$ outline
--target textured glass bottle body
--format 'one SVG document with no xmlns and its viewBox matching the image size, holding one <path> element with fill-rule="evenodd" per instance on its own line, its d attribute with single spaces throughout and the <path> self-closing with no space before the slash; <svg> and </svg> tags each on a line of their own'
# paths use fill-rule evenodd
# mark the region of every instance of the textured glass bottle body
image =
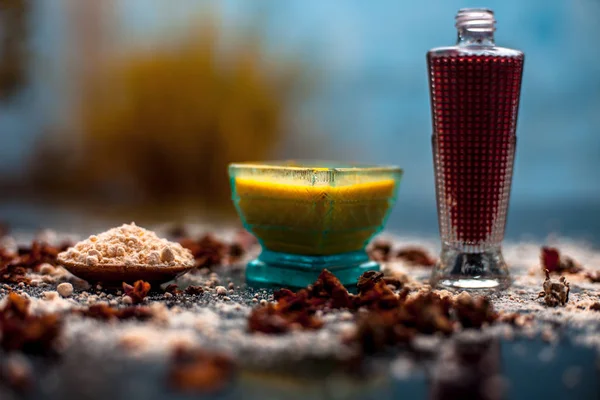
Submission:
<svg viewBox="0 0 600 400">
<path fill-rule="evenodd" d="M 500 251 L 506 223 L 516 144 L 516 129 L 524 56 L 520 51 L 495 47 L 492 41 L 486 44 L 468 42 L 452 47 L 434 49 L 427 53 L 433 128 L 432 142 L 439 226 L 442 243 L 441 261 L 432 277 L 433 284 L 463 288 L 484 288 L 508 285 L 508 272 Z"/>
<path fill-rule="evenodd" d="M 429 52 L 428 59 L 433 125 L 432 139 L 438 212 L 441 237 L 444 244 L 470 252 L 479 252 L 500 245 L 503 239 L 511 184 L 516 142 L 516 125 L 524 55 L 493 55 L 488 51 L 485 55 L 471 54 L 467 51 L 447 50 L 439 52 Z"/>
</svg>

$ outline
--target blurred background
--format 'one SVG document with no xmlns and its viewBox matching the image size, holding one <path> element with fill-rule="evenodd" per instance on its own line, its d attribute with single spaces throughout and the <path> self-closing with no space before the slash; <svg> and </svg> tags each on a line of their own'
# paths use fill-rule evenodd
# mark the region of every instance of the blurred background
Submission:
<svg viewBox="0 0 600 400">
<path fill-rule="evenodd" d="M 19 229 L 51 228 L 65 230 L 84 230 L 104 221 L 152 223 L 187 220 L 234 221 L 225 166 L 232 161 L 297 158 L 397 164 L 406 169 L 399 200 L 388 227 L 401 234 L 438 235 L 430 139 L 431 128 L 425 59 L 427 49 L 455 43 L 454 13 L 461 7 L 486 6 L 496 11 L 498 45 L 522 49 L 526 56 L 518 130 L 518 147 L 507 234 L 510 239 L 543 238 L 553 234 L 570 236 L 600 245 L 600 65 L 600 1 L 592 0 L 417 1 L 223 0 L 0 0 L 0 219 Z"/>
</svg>

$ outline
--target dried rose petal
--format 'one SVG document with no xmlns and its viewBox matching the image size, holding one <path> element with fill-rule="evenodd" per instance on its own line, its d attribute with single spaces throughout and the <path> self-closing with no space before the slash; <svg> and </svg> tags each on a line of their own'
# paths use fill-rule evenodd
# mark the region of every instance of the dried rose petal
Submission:
<svg viewBox="0 0 600 400">
<path fill-rule="evenodd" d="M 30 247 L 19 247 L 17 254 L 8 253 L 5 249 L 0 249 L 0 282 L 13 283 L 22 283 L 28 284 L 32 281 L 26 275 L 31 270 L 36 270 L 41 265 L 47 263 L 55 266 L 57 262 L 57 256 L 60 252 L 69 247 L 71 243 L 63 243 L 57 247 L 44 243 L 33 241 Z"/>
<path fill-rule="evenodd" d="M 23 319 L 29 317 L 29 306 L 30 302 L 28 298 L 21 296 L 14 292 L 10 292 L 7 297 L 7 301 L 2 311 L 5 317 L 17 317 Z"/>
<path fill-rule="evenodd" d="M 20 351 L 32 354 L 47 354 L 54 350 L 56 341 L 60 333 L 62 326 L 62 322 L 57 314 L 49 314 L 38 316 L 31 315 L 29 312 L 29 300 L 14 293 L 9 293 L 7 300 L 4 306 L 0 311 L 0 345 L 4 350 L 11 351 Z"/>
<path fill-rule="evenodd" d="M 391 309 L 397 307 L 400 303 L 400 297 L 393 292 L 384 280 L 379 280 L 369 289 L 361 291 L 355 301 L 356 308 L 365 307 L 376 310 L 381 309 Z"/>
<path fill-rule="evenodd" d="M 23 267 L 14 265 L 0 265 L 0 282 L 11 283 L 15 283 L 17 284 L 22 282 L 28 285 L 32 280 L 26 276 L 28 270 Z"/>
<path fill-rule="evenodd" d="M 388 286 L 392 286 L 396 289 L 402 289 L 404 285 L 404 282 L 398 278 L 391 276 L 384 276 L 383 280 Z"/>
<path fill-rule="evenodd" d="M 394 346 L 398 344 L 410 342 L 417 332 L 416 330 L 399 324 L 398 315 L 395 311 L 386 311 L 384 312 L 371 312 L 360 317 L 357 323 L 357 328 L 355 334 L 350 338 L 350 342 L 357 343 L 360 349 L 363 354 L 372 354 L 380 352 L 384 350 L 389 346 Z"/>
<path fill-rule="evenodd" d="M 260 332 L 268 334 L 278 334 L 287 332 L 296 327 L 312 330 L 319 329 L 323 326 L 323 322 L 318 318 L 311 314 L 307 309 L 303 309 L 295 311 L 291 311 L 284 305 L 280 308 L 276 305 L 271 303 L 253 309 L 248 319 L 248 330 L 251 332 Z"/>
<path fill-rule="evenodd" d="M 137 307 L 114 308 L 104 304 L 94 304 L 85 309 L 75 311 L 75 313 L 89 318 L 107 321 L 115 319 L 122 320 L 134 319 L 142 321 L 151 319 L 153 315 L 151 310 L 147 307 L 135 306 Z"/>
<path fill-rule="evenodd" d="M 418 247 L 406 247 L 399 250 L 396 255 L 397 258 L 401 259 L 407 263 L 414 266 L 434 266 L 438 261 L 430 255 L 424 248 Z"/>
<path fill-rule="evenodd" d="M 223 242 L 217 239 L 212 234 L 207 234 L 198 240 L 198 241 L 188 238 L 181 239 L 179 242 L 182 246 L 189 249 L 192 253 L 196 262 L 196 267 L 201 268 L 205 267 L 207 268 L 222 264 L 223 260 L 227 253 L 227 245 Z"/>
<path fill-rule="evenodd" d="M 273 304 L 268 304 L 265 306 L 256 308 L 253 310 L 248 318 L 248 328 L 249 332 L 260 332 L 270 334 L 276 334 L 288 332 L 291 329 L 289 320 L 291 319 L 280 314 Z"/>
<path fill-rule="evenodd" d="M 543 270 L 547 270 L 550 272 L 555 272 L 559 271 L 560 259 L 560 254 L 558 250 L 559 249 L 547 247 L 542 247 L 541 252 L 541 263 Z"/>
<path fill-rule="evenodd" d="M 295 293 L 288 289 L 282 289 L 275 292 L 274 297 L 278 304 L 270 303 L 263 307 L 254 308 L 248 320 L 248 327 L 251 332 L 260 332 L 274 334 L 287 332 L 296 327 L 306 329 L 320 329 L 324 323 L 313 314 L 318 310 L 333 308 L 345 308 L 352 309 L 354 305 L 354 298 L 345 288 L 334 275 L 327 270 L 323 270 L 314 284 Z"/>
<path fill-rule="evenodd" d="M 244 229 L 237 231 L 229 249 L 230 255 L 238 254 L 240 256 L 247 252 L 253 247 L 258 244 L 256 237 Z"/>
<path fill-rule="evenodd" d="M 199 349 L 193 350 L 182 348 L 177 348 L 174 352 L 168 378 L 170 384 L 174 389 L 185 392 L 201 392 L 208 393 L 215 392 L 224 388 L 231 379 L 235 370 L 235 366 L 232 360 L 228 357 L 221 354 L 209 353 Z"/>
<path fill-rule="evenodd" d="M 169 293 L 173 295 L 178 295 L 182 293 L 184 293 L 179 289 L 177 284 L 170 284 L 165 287 L 165 293 Z"/>
<path fill-rule="evenodd" d="M 238 259 L 244 255 L 245 251 L 245 250 L 241 245 L 237 243 L 234 243 L 229 246 L 229 254 L 230 258 L 235 260 Z"/>
<path fill-rule="evenodd" d="M 204 293 L 204 289 L 200 286 L 189 286 L 185 289 L 185 293 L 191 295 L 200 295 Z"/>
<path fill-rule="evenodd" d="M 600 270 L 597 270 L 593 271 L 588 271 L 586 274 L 586 278 L 587 278 L 593 283 L 600 283 Z"/>
<path fill-rule="evenodd" d="M 274 298 L 280 303 L 285 304 L 285 307 L 293 307 L 294 311 L 300 308 L 305 308 L 312 312 L 325 309 L 336 309 L 345 308 L 350 309 L 354 308 L 354 298 L 334 275 L 327 270 L 323 270 L 316 281 L 306 289 L 302 289 L 295 293 L 287 289 L 282 289 L 274 293 Z"/>
<path fill-rule="evenodd" d="M 21 356 L 15 355 L 11 356 L 0 358 L 0 384 L 4 384 L 20 394 L 27 392 L 32 387 L 33 377 L 34 379 L 31 365 L 27 359 Z"/>
<path fill-rule="evenodd" d="M 460 299 L 454 302 L 454 311 L 458 320 L 464 328 L 480 328 L 485 324 L 491 324 L 498 318 L 498 314 L 493 309 L 491 302 L 487 298 L 479 297 L 474 298 L 469 296 L 466 300 L 458 298 Z"/>
<path fill-rule="evenodd" d="M 341 309 L 356 310 L 361 307 L 373 309 L 390 309 L 398 306 L 400 297 L 392 291 L 380 272 L 368 271 L 359 279 L 358 285 L 361 289 L 358 296 L 350 294 L 347 290 L 331 272 L 323 270 L 316 281 L 308 287 L 297 292 L 286 289 L 275 291 L 274 298 L 278 303 L 275 307 L 262 310 L 258 309 L 252 316 L 254 324 L 267 326 L 262 328 L 251 328 L 269 333 L 281 333 L 290 329 L 289 325 L 300 319 L 299 326 L 311 329 L 321 325 L 308 318 L 318 310 Z M 393 282 L 399 286 L 398 282 Z"/>
<path fill-rule="evenodd" d="M 432 292 L 421 292 L 411 298 L 407 297 L 408 291 L 404 290 L 398 298 L 395 307 L 387 309 L 379 308 L 362 315 L 359 319 L 356 332 L 350 339 L 350 343 L 355 343 L 363 353 L 368 354 L 383 350 L 387 347 L 409 342 L 417 333 L 426 334 L 440 333 L 445 334 L 451 334 L 454 330 L 454 324 L 451 315 L 452 302 L 447 298 L 443 298 Z M 383 287 L 385 282 L 378 282 L 375 287 Z"/>
<path fill-rule="evenodd" d="M 425 292 L 408 299 L 401 305 L 400 310 L 402 324 L 406 326 L 415 328 L 418 332 L 426 334 L 432 334 L 438 332 L 445 334 L 449 334 L 453 332 L 454 327 L 450 317 L 450 310 L 452 306 L 452 302 L 447 298 L 441 298 L 438 294 L 431 292 Z"/>
<path fill-rule="evenodd" d="M 275 291 L 273 295 L 274 296 L 274 300 L 278 301 L 281 299 L 287 298 L 291 298 L 295 297 L 295 293 L 288 289 L 284 288 Z"/>
<path fill-rule="evenodd" d="M 382 240 L 376 240 L 368 247 L 367 251 L 371 259 L 375 261 L 382 262 L 388 261 L 391 253 L 392 247 L 391 242 Z"/>
<path fill-rule="evenodd" d="M 384 278 L 384 274 L 382 272 L 374 271 L 367 271 L 360 276 L 357 283 L 357 287 L 359 292 L 363 292 L 372 288 L 376 283 Z"/>
<path fill-rule="evenodd" d="M 540 258 L 542 268 L 543 272 L 547 270 L 551 273 L 563 273 L 561 272 L 576 273 L 582 271 L 581 265 L 573 259 L 567 256 L 561 255 L 558 249 L 549 247 L 542 247 Z"/>
<path fill-rule="evenodd" d="M 334 288 L 345 288 L 333 273 L 325 269 L 320 273 L 320 275 L 312 286 L 313 290 L 311 291 L 316 295 L 324 295 L 331 294 Z"/>
<path fill-rule="evenodd" d="M 152 286 L 147 282 L 141 280 L 137 280 L 132 286 L 124 282 L 122 284 L 125 294 L 131 298 L 134 304 L 141 303 L 148 294 Z"/>
<path fill-rule="evenodd" d="M 510 324 L 518 327 L 522 327 L 529 324 L 533 321 L 533 314 L 506 313 L 500 312 L 497 319 L 497 322 L 502 322 Z"/>
<path fill-rule="evenodd" d="M 195 260 L 195 264 L 197 268 L 210 268 L 214 266 L 227 264 L 237 260 L 241 257 L 255 245 L 257 244 L 256 238 L 248 232 L 244 230 L 240 230 L 235 235 L 231 243 L 226 243 L 218 239 L 213 234 L 207 234 L 197 240 L 187 237 L 180 236 L 179 241 L 180 244 L 191 251 Z"/>
</svg>

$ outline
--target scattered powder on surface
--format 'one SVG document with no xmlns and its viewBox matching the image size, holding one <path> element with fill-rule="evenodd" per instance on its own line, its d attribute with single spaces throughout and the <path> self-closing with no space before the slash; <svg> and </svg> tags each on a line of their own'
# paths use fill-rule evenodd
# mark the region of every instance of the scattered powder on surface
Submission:
<svg viewBox="0 0 600 400">
<path fill-rule="evenodd" d="M 69 351 L 83 348 L 103 354 L 117 354 L 153 363 L 162 362 L 172 353 L 174 347 L 182 344 L 199 346 L 211 350 L 227 353 L 245 367 L 271 368 L 277 370 L 293 362 L 330 357 L 338 359 L 350 359 L 354 354 L 344 341 L 355 328 L 355 315 L 345 310 L 332 311 L 322 316 L 325 325 L 321 331 L 294 331 L 278 336 L 247 333 L 247 318 L 253 307 L 266 303 L 272 292 L 245 288 L 238 290 L 225 302 L 226 289 L 217 287 L 216 282 L 227 282 L 227 272 L 223 271 L 218 275 L 207 272 L 184 275 L 177 280 L 178 286 L 206 284 L 203 295 L 191 296 L 184 294 L 165 298 L 160 294 L 146 300 L 154 315 L 151 320 L 143 322 L 133 320 L 110 324 L 74 315 L 65 317 L 63 343 Z M 600 311 L 591 310 L 591 305 L 600 300 L 600 284 L 570 276 L 571 290 L 568 304 L 549 307 L 538 296 L 545 278 L 540 266 L 538 243 L 506 243 L 504 250 L 514 281 L 508 290 L 490 295 L 495 311 L 506 313 L 522 313 L 525 322 L 513 325 L 502 323 L 484 327 L 481 331 L 470 331 L 472 335 L 507 339 L 540 336 L 549 343 L 537 357 L 543 362 L 551 362 L 560 336 L 569 337 L 577 344 L 600 351 Z M 69 310 L 82 308 L 93 295 L 79 290 L 68 298 L 64 298 L 46 288 L 26 287 L 22 289 L 7 285 L 4 289 L 0 284 L 0 300 L 11 290 L 30 291 L 32 313 L 39 314 L 62 311 L 67 316 Z M 600 264 L 600 251 L 582 243 L 563 241 L 557 247 L 579 261 L 587 268 L 597 271 Z M 415 289 L 428 287 L 427 282 L 431 268 L 406 267 L 402 262 L 390 262 L 383 265 L 386 272 L 399 276 L 410 275 L 411 286 Z M 412 346 L 422 352 L 436 354 L 452 340 L 436 336 L 420 336 L 415 339 Z M 117 235 L 114 230 L 136 231 L 142 228 L 127 225 L 97 236 L 96 240 L 87 239 L 76 252 L 83 253 L 85 248 L 104 253 L 94 245 L 105 242 Z M 396 377 L 409 378 L 414 364 L 403 355 L 389 366 Z M 435 252 L 439 250 L 435 241 L 427 242 L 420 238 L 393 238 L 394 245 L 426 242 L 428 251 Z M 566 385 L 573 385 L 579 377 L 578 370 L 570 370 L 562 377 Z M 475 295 L 466 292 L 458 293 L 436 291 L 439 295 L 467 299 Z M 120 297 L 120 293 L 110 300 L 119 306 L 131 304 L 129 296 Z M 159 241 L 158 250 L 168 242 L 159 240 L 152 232 L 144 232 L 157 238 L 144 243 Z M 116 238 L 115 245 L 127 247 Z M 135 254 L 133 250 L 127 250 L 127 254 Z M 180 256 L 174 251 L 175 260 Z"/>
<path fill-rule="evenodd" d="M 133 222 L 109 230 L 98 235 L 92 235 L 87 239 L 78 243 L 67 251 L 59 254 L 59 261 L 82 264 L 93 266 L 100 265 L 140 265 L 163 266 L 173 266 L 177 265 L 192 266 L 194 262 L 193 256 L 189 250 L 184 248 L 179 244 L 159 238 L 156 233 L 137 226 Z"/>
</svg>

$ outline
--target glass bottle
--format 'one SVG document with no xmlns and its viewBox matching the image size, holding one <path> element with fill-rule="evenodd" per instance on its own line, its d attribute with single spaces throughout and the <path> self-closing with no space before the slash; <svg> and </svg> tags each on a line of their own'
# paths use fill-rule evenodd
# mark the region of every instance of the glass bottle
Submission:
<svg viewBox="0 0 600 400">
<path fill-rule="evenodd" d="M 510 192 L 516 143 L 516 129 L 524 56 L 521 51 L 498 47 L 494 43 L 495 20 L 493 12 L 487 9 L 460 9 L 455 18 L 458 37 L 456 46 L 431 49 L 427 54 L 433 129 L 432 139 L 438 216 L 442 247 L 440 261 L 432 273 L 432 285 L 456 289 L 502 289 L 510 284 L 509 273 L 501 251 Z"/>
</svg>

